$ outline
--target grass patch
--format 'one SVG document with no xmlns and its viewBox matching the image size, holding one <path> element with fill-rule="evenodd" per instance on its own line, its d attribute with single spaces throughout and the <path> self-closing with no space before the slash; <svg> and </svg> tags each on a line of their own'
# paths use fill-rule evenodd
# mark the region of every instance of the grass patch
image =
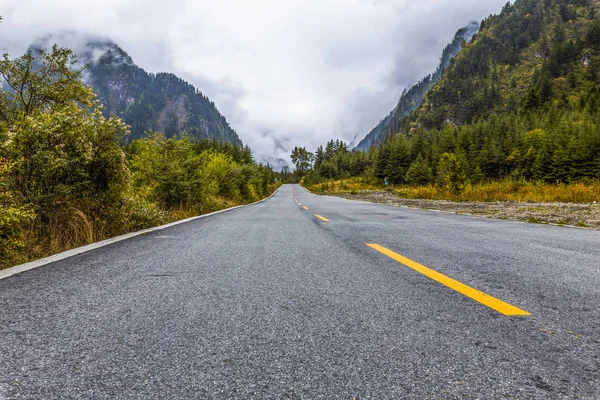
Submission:
<svg viewBox="0 0 600 400">
<path fill-rule="evenodd" d="M 535 217 L 531 217 L 527 219 L 527 222 L 532 223 L 541 224 L 545 224 L 546 222 L 539 218 Z"/>
</svg>

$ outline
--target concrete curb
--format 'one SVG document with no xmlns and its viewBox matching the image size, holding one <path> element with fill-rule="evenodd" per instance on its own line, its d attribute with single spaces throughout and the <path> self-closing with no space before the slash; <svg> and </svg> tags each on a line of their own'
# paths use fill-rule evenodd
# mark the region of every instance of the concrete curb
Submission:
<svg viewBox="0 0 600 400">
<path fill-rule="evenodd" d="M 171 223 L 118 236 L 77 248 L 73 249 L 44 258 L 36 260 L 31 262 L 0 270 L 0 280 L 4 279 L 17 274 L 49 264 L 77 255 L 115 243 L 130 239 L 131 238 L 172 227 L 178 225 L 233 210 L 261 203 L 273 197 L 279 190 L 283 186 L 279 186 L 270 196 L 256 202 L 244 205 L 236 206 L 210 213 L 177 221 Z"/>
</svg>

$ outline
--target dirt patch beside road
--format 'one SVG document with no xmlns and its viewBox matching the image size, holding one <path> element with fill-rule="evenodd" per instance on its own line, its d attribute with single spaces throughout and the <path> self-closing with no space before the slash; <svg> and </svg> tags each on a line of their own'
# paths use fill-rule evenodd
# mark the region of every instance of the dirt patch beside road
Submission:
<svg viewBox="0 0 600 400">
<path fill-rule="evenodd" d="M 583 227 L 600 230 L 600 204 L 593 203 L 589 204 L 561 203 L 529 203 L 507 202 L 459 202 L 440 200 L 407 199 L 399 197 L 389 192 L 371 191 L 359 191 L 355 193 L 338 193 L 330 195 L 351 199 L 404 207 L 442 211 L 460 214 L 476 215 L 490 218 L 514 220 L 536 223 L 545 223 L 569 226 Z"/>
</svg>

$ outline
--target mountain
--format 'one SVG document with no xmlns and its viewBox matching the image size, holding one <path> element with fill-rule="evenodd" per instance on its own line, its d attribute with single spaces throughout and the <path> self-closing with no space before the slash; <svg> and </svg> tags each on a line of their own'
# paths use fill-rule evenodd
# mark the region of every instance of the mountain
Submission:
<svg viewBox="0 0 600 400">
<path fill-rule="evenodd" d="M 512 113 L 523 114 L 554 105 L 563 110 L 576 110 L 597 92 L 598 70 L 600 63 L 600 25 L 599 2 L 595 0 L 517 0 L 513 4 L 507 3 L 500 14 L 491 16 L 482 22 L 481 31 L 476 37 L 456 58 L 447 70 L 437 86 L 428 94 L 417 116 L 417 124 L 429 128 L 440 128 L 447 122 L 457 125 L 470 124 L 476 120 L 492 116 Z"/>
<path fill-rule="evenodd" d="M 426 95 L 420 107 L 398 123 L 399 129 L 377 149 L 376 168 L 379 178 L 393 176 L 393 183 L 411 182 L 412 172 L 418 171 L 423 177 L 420 182 L 431 182 L 436 175 L 439 183 L 444 171 L 452 170 L 466 182 L 503 179 L 541 181 L 551 183 L 578 182 L 600 179 L 600 0 L 516 0 L 513 4 L 507 3 L 499 14 L 491 16 L 482 21 L 480 31 L 449 64 L 439 81 Z"/>
<path fill-rule="evenodd" d="M 403 92 L 397 105 L 394 110 L 379 123 L 355 148 L 364 151 L 371 146 L 382 142 L 389 132 L 394 132 L 400 129 L 398 125 L 402 118 L 408 115 L 417 109 L 421 104 L 426 94 L 440 79 L 445 69 L 449 66 L 452 59 L 460 52 L 463 42 L 469 42 L 479 30 L 480 26 L 478 22 L 471 22 L 469 25 L 457 31 L 452 42 L 446 46 L 442 53 L 439 66 L 435 71 L 424 78 L 418 83 Z"/>
<path fill-rule="evenodd" d="M 123 119 L 131 128 L 130 140 L 142 137 L 148 132 L 153 131 L 164 132 L 168 137 L 184 131 L 198 139 L 213 139 L 238 145 L 243 143 L 211 100 L 193 86 L 172 73 L 149 73 L 135 64 L 130 56 L 114 42 L 108 39 L 82 38 L 76 34 L 57 36 L 50 36 L 37 40 L 31 47 L 47 48 L 49 44 L 56 42 L 65 43 L 75 51 L 81 63 L 87 65 L 84 75 L 86 82 L 93 88 L 104 107 L 103 111 L 106 116 L 115 115 Z"/>
</svg>

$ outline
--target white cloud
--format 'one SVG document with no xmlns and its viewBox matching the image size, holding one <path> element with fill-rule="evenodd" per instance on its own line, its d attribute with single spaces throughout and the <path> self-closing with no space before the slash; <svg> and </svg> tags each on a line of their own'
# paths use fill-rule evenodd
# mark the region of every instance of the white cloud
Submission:
<svg viewBox="0 0 600 400">
<path fill-rule="evenodd" d="M 281 157 L 294 146 L 305 146 L 311 150 L 333 137 L 350 142 L 357 134 L 361 138 L 392 109 L 403 89 L 436 68 L 441 51 L 457 30 L 470 22 L 500 11 L 506 0 L 435 0 L 418 2 L 405 0 L 256 0 L 251 2 L 239 0 L 174 0 L 170 1 L 114 0 L 83 1 L 79 0 L 0 0 L 0 15 L 5 18 L 0 28 L 0 50 L 19 55 L 37 37 L 66 30 L 110 37 L 128 52 L 137 64 L 151 72 L 168 71 L 179 75 L 196 86 L 212 99 L 241 137 L 258 154 L 267 158 Z"/>
</svg>

